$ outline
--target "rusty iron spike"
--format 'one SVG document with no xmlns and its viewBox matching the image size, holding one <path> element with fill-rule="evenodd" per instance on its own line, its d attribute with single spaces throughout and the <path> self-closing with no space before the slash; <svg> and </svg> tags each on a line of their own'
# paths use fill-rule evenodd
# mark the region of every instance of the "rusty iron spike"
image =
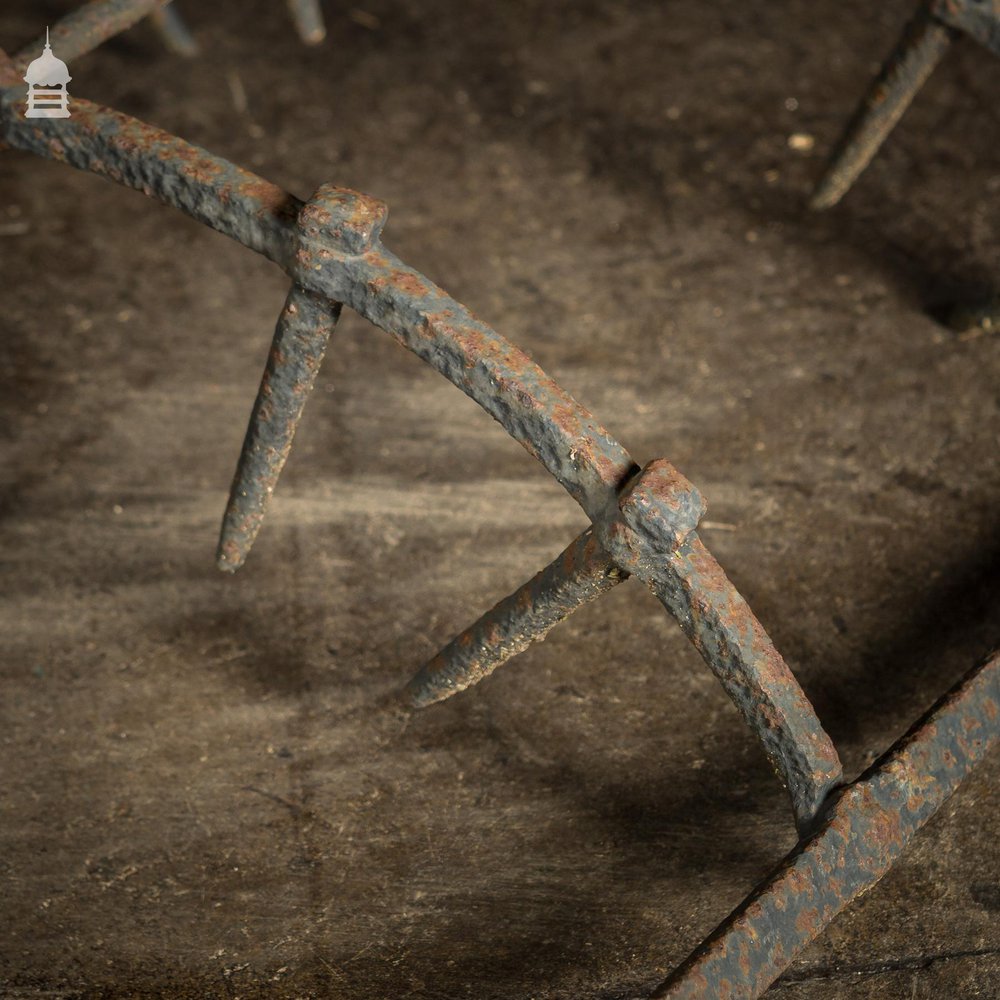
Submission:
<svg viewBox="0 0 1000 1000">
<path fill-rule="evenodd" d="M 765 992 L 805 946 L 822 932 L 832 919 L 853 900 L 876 884 L 887 872 L 908 843 L 976 765 L 1000 742 L 1000 655 L 996 654 L 970 673 L 868 771 L 834 797 L 816 833 L 799 844 L 770 877 L 653 993 L 654 1000 L 753 1000 Z"/>
<path fill-rule="evenodd" d="M 412 677 L 403 693 L 404 701 L 413 708 L 422 708 L 443 700 L 479 682 L 509 659 L 543 638 L 553 627 L 572 613 L 626 579 L 627 575 L 615 566 L 597 540 L 592 529 L 588 529 L 579 536 L 547 567 L 511 595 L 503 600 L 455 638 Z"/>
<path fill-rule="evenodd" d="M 698 538 L 694 530 L 705 509 L 701 495 L 666 460 L 651 462 L 623 489 L 614 506 L 547 568 L 497 605 L 447 645 L 411 679 L 403 693 L 404 701 L 417 708 L 445 699 L 484 679 L 506 661 L 546 635 L 554 625 L 630 574 L 646 583 L 692 641 L 762 744 L 766 754 L 790 795 L 799 832 L 808 832 L 826 798 L 842 777 L 839 757 L 793 674 L 742 597 Z"/>
<path fill-rule="evenodd" d="M 905 29 L 895 51 L 886 62 L 859 107 L 832 155 L 831 160 L 810 201 L 810 207 L 818 210 L 832 207 L 841 199 L 868 164 L 947 50 L 957 33 L 921 8 Z"/>
<path fill-rule="evenodd" d="M 108 39 L 126 30 L 158 8 L 167 4 L 170 0 L 92 0 L 59 20 L 51 29 L 49 36 L 53 49 L 63 61 L 68 63 L 91 51 Z M 37 57 L 45 44 L 45 35 L 15 54 L 14 61 L 20 71 Z"/>
</svg>

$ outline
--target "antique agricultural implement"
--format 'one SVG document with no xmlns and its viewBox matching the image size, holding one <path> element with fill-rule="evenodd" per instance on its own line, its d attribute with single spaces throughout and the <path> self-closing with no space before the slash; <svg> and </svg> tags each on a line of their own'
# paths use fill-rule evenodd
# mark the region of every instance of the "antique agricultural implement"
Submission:
<svg viewBox="0 0 1000 1000">
<path fill-rule="evenodd" d="M 687 634 L 741 712 L 788 792 L 801 841 L 779 866 L 654 994 L 671 998 L 752 998 L 760 995 L 846 904 L 880 880 L 913 835 L 1000 738 L 1000 654 L 975 669 L 874 766 L 853 782 L 844 783 L 838 754 L 790 669 L 697 533 L 705 505 L 700 493 L 664 459 L 639 468 L 621 445 L 528 357 L 381 245 L 386 208 L 382 201 L 326 184 L 304 203 L 290 193 L 204 150 L 119 112 L 74 99 L 69 120 L 24 119 L 23 74 L 37 47 L 11 58 L 0 52 L 0 139 L 4 144 L 108 177 L 167 203 L 276 262 L 291 279 L 226 509 L 218 555 L 219 567 L 235 571 L 247 556 L 290 448 L 295 428 L 343 304 L 349 306 L 422 358 L 483 407 L 558 480 L 593 522 L 554 562 L 456 638 L 416 674 L 400 698 L 414 709 L 445 698 L 473 684 L 548 632 L 559 621 L 632 575 L 648 586 Z M 154 0 L 96 0 L 51 32 L 66 58 L 74 58 L 161 6 Z"/>
</svg>

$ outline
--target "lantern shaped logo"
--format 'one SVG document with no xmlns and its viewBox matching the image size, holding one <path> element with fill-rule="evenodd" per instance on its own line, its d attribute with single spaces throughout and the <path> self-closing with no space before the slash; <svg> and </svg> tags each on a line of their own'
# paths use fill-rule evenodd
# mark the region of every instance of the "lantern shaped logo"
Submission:
<svg viewBox="0 0 1000 1000">
<path fill-rule="evenodd" d="M 71 78 L 66 64 L 55 56 L 49 43 L 48 29 L 46 29 L 46 42 L 42 55 L 28 65 L 24 79 L 28 86 L 26 118 L 67 118 L 71 116 L 68 106 L 68 91 L 67 86 Z"/>
</svg>

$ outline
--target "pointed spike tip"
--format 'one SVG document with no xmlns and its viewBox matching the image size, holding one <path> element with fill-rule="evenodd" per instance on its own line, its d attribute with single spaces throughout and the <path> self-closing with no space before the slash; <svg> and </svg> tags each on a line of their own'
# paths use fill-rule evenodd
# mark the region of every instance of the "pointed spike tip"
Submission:
<svg viewBox="0 0 1000 1000">
<path fill-rule="evenodd" d="M 236 540 L 230 537 L 224 526 L 216 554 L 216 566 L 221 572 L 234 573 L 244 565 L 248 552 L 242 549 Z"/>
</svg>

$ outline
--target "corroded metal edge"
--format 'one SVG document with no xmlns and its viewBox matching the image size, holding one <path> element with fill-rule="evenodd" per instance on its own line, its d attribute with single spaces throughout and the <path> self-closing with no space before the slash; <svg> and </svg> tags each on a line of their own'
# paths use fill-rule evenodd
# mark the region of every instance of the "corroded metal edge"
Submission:
<svg viewBox="0 0 1000 1000">
<path fill-rule="evenodd" d="M 817 833 L 800 844 L 759 888 L 738 908 L 652 996 L 658 1000 L 752 1000 L 762 994 L 841 910 L 883 877 L 908 843 L 977 763 L 1000 742 L 1000 654 L 994 654 L 959 683 L 868 771 L 834 798 Z"/>
<path fill-rule="evenodd" d="M 948 49 L 956 34 L 955 30 L 943 24 L 922 7 L 908 24 L 896 48 L 884 65 L 859 106 L 832 154 L 829 164 L 810 201 L 810 208 L 825 209 L 838 203 L 869 163 Z"/>
<path fill-rule="evenodd" d="M 68 63 L 91 51 L 110 38 L 126 30 L 158 8 L 167 4 L 171 0 L 92 0 L 60 19 L 51 29 L 49 36 L 54 51 L 60 59 Z M 46 42 L 44 35 L 19 51 L 14 58 L 15 67 L 22 72 L 28 63 L 37 58 Z"/>
</svg>

